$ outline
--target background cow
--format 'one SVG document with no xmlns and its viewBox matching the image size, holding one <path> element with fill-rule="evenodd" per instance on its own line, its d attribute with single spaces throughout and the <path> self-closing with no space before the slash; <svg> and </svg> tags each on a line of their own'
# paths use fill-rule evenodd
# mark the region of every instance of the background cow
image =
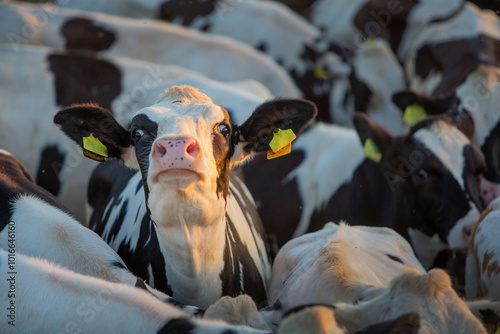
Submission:
<svg viewBox="0 0 500 334">
<path fill-rule="evenodd" d="M 479 190 L 481 175 L 485 167 L 483 156 L 457 128 L 440 117 L 431 117 L 413 126 L 409 134 L 395 138 L 384 129 L 361 114 L 357 114 L 355 121 L 357 131 L 320 123 L 312 127 L 294 142 L 292 153 L 282 158 L 283 165 L 277 166 L 275 162 L 256 159 L 252 165 L 244 166 L 245 178 L 257 203 L 267 231 L 277 236 L 279 246 L 292 237 L 320 229 L 326 222 L 343 220 L 355 225 L 386 226 L 394 229 L 411 242 L 419 259 L 427 269 L 431 266 L 437 251 L 446 247 L 445 242 L 452 248 L 467 247 L 468 238 L 482 208 Z M 369 139 L 377 148 L 367 157 L 363 149 Z M 288 206 L 276 205 L 276 197 Z M 275 193 L 277 189 L 284 194 Z"/>
</svg>

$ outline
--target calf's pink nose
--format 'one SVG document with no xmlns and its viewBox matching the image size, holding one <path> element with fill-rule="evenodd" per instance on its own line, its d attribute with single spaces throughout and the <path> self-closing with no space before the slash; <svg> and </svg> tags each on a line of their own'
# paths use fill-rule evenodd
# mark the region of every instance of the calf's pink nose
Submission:
<svg viewBox="0 0 500 334">
<path fill-rule="evenodd" d="M 163 138 L 155 142 L 153 150 L 153 157 L 159 160 L 164 169 L 186 168 L 189 169 L 193 168 L 194 161 L 199 158 L 200 152 L 200 147 L 198 142 L 192 138 L 179 138 L 175 139 Z"/>
</svg>

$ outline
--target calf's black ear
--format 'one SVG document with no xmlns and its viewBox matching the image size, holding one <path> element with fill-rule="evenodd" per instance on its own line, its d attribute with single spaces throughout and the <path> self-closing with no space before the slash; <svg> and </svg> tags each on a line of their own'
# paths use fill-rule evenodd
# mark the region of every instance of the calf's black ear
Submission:
<svg viewBox="0 0 500 334">
<path fill-rule="evenodd" d="M 273 133 L 279 130 L 292 130 L 296 136 L 300 134 L 311 120 L 315 118 L 317 114 L 317 108 L 315 104 L 307 100 L 299 99 L 276 99 L 260 104 L 246 122 L 239 127 L 239 142 L 232 159 L 232 163 L 242 162 L 250 153 L 265 152 L 271 149 L 269 145 L 273 137 Z"/>
<path fill-rule="evenodd" d="M 246 143 L 245 149 L 256 152 L 263 151 L 267 151 L 275 129 L 282 129 L 280 130 L 292 129 L 297 136 L 305 127 L 317 114 L 317 109 L 314 103 L 306 100 L 296 99 L 276 99 L 264 103 L 257 107 L 253 113 L 245 123 L 239 127 L 241 137 Z"/>
<path fill-rule="evenodd" d="M 446 96 L 436 97 L 423 93 L 410 90 L 404 90 L 393 94 L 392 99 L 393 103 L 403 112 L 405 111 L 408 106 L 414 105 L 418 105 L 422 107 L 428 115 L 434 115 L 445 114 L 452 110 L 456 103 L 456 98 L 454 94 L 451 94 Z"/>
<path fill-rule="evenodd" d="M 354 118 L 354 125 L 363 146 L 364 146 L 364 150 L 367 157 L 377 162 L 381 160 L 383 155 L 391 144 L 394 137 L 382 126 L 369 119 L 364 113 L 356 112 Z"/>
<path fill-rule="evenodd" d="M 123 128 L 115 119 L 110 111 L 93 104 L 81 104 L 68 107 L 58 112 L 54 118 L 54 123 L 71 139 L 83 148 L 84 146 L 84 138 L 90 138 L 95 141 L 92 137 L 96 138 L 105 148 L 106 155 L 103 156 L 121 159 L 124 154 L 128 153 L 130 145 L 130 132 Z"/>
</svg>

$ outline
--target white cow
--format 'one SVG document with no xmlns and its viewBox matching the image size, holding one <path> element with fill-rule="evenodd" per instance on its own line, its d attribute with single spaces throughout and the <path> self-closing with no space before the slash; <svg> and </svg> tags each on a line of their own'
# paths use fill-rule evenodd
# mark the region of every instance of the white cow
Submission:
<svg viewBox="0 0 500 334">
<path fill-rule="evenodd" d="M 425 274 L 425 270 L 415 256 L 410 245 L 402 236 L 388 228 L 357 226 L 351 226 L 341 223 L 340 225 L 329 223 L 322 229 L 316 232 L 303 235 L 291 240 L 282 247 L 275 259 L 269 288 L 269 303 L 279 312 L 271 312 L 266 315 L 268 322 L 275 323 L 278 314 L 289 309 L 303 304 L 320 303 L 332 304 L 338 302 L 345 302 L 352 303 L 371 298 L 379 292 L 379 288 L 388 286 L 391 280 L 405 268 L 414 268 Z"/>
</svg>

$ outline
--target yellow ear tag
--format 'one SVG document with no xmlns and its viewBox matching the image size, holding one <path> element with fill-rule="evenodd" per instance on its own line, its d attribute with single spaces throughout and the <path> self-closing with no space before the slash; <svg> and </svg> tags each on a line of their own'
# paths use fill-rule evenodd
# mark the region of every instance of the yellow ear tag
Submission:
<svg viewBox="0 0 500 334">
<path fill-rule="evenodd" d="M 382 155 L 379 149 L 375 143 L 371 138 L 368 138 L 365 142 L 364 147 L 363 145 L 363 150 L 367 158 L 368 158 L 378 163 L 382 159 Z"/>
<path fill-rule="evenodd" d="M 497 322 L 497 327 L 495 333 L 496 334 L 500 334 L 500 321 L 498 324 Z"/>
<path fill-rule="evenodd" d="M 326 80 L 328 78 L 328 74 L 324 68 L 323 67 L 323 66 L 318 63 L 315 63 L 314 68 L 314 76 L 318 79 L 322 80 Z"/>
<path fill-rule="evenodd" d="M 271 150 L 268 150 L 267 159 L 271 159 L 291 153 L 291 142 L 296 139 L 296 135 L 294 133 L 292 129 L 282 130 L 278 128 L 278 131 L 273 133 L 273 138 L 269 144 Z"/>
<path fill-rule="evenodd" d="M 411 126 L 426 118 L 427 116 L 425 109 L 421 106 L 417 104 L 412 104 L 414 105 L 407 106 L 405 109 L 403 119 L 407 124 Z"/>
<path fill-rule="evenodd" d="M 83 137 L 83 144 L 82 151 L 84 156 L 90 159 L 95 160 L 99 162 L 104 163 L 105 161 L 104 157 L 108 157 L 107 147 L 101 143 L 98 138 L 93 135 L 95 134 L 91 134 L 87 137 Z"/>
</svg>

